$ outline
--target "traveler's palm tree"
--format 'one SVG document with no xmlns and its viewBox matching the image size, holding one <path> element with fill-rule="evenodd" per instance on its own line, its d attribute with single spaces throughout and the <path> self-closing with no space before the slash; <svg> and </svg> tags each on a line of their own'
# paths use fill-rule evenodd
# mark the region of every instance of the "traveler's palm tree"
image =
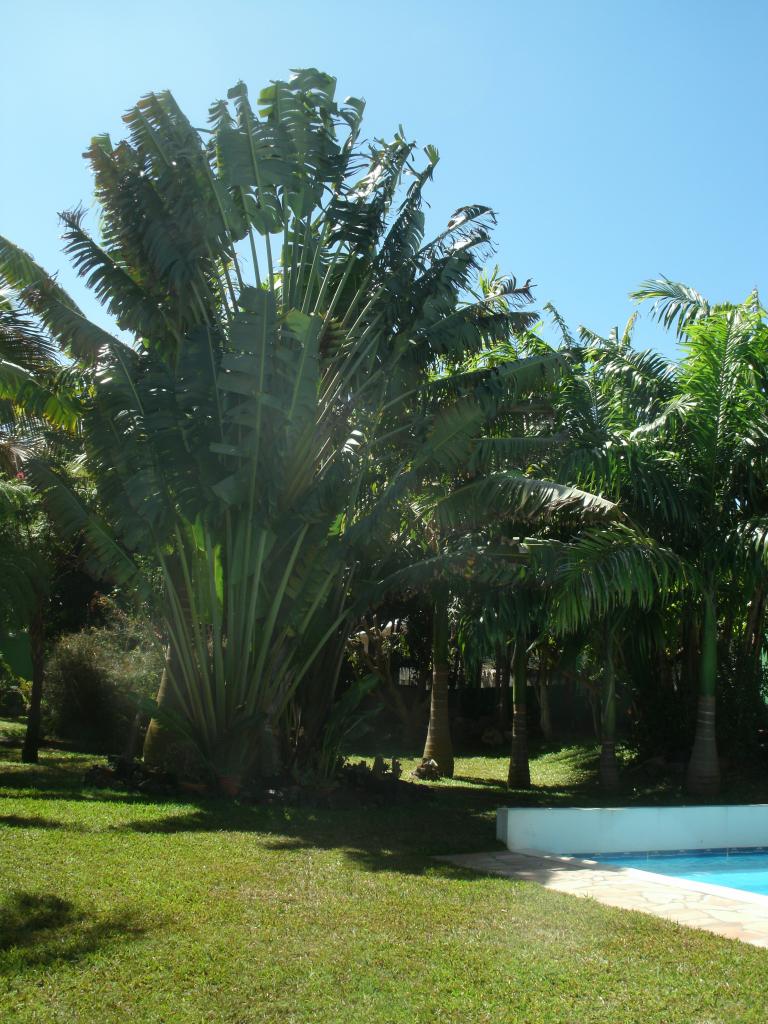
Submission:
<svg viewBox="0 0 768 1024">
<path fill-rule="evenodd" d="M 163 613 L 171 643 L 158 719 L 186 735 L 218 774 L 238 774 L 261 752 L 268 772 L 272 737 L 286 706 L 308 685 L 333 693 L 339 666 L 334 654 L 349 630 L 357 545 L 389 533 L 393 508 L 414 482 L 462 461 L 484 415 L 473 396 L 476 383 L 503 378 L 505 371 L 479 366 L 456 388 L 434 381 L 436 367 L 452 367 L 530 325 L 534 315 L 514 306 L 529 297 L 512 279 L 500 283 L 492 296 L 467 299 L 489 239 L 492 212 L 480 205 L 461 207 L 434 240 L 425 242 L 422 192 L 437 165 L 437 152 L 428 146 L 419 166 L 415 147 L 401 136 L 363 148 L 359 141 L 363 102 L 336 103 L 333 78 L 309 69 L 263 90 L 255 111 L 241 83 L 212 108 L 208 133 L 194 129 L 168 93 L 148 95 L 124 116 L 131 137 L 117 145 L 100 135 L 88 150 L 101 212 L 101 242 L 88 235 L 81 212 L 63 215 L 67 252 L 131 344 L 93 324 L 50 275 L 10 241 L 0 240 L 0 272 L 19 300 L 78 365 L 91 368 L 92 390 L 82 421 L 91 471 L 96 479 L 102 516 L 92 515 L 42 459 L 29 463 L 30 474 L 62 527 L 85 538 L 94 566 L 120 583 L 148 590 L 145 566 L 157 566 L 164 586 Z M 505 502 L 521 508 L 566 501 L 564 491 L 501 474 Z M 453 520 L 480 507 L 482 488 L 471 485 L 443 514 Z M 513 308 L 498 308 L 504 292 L 514 299 Z"/>
</svg>

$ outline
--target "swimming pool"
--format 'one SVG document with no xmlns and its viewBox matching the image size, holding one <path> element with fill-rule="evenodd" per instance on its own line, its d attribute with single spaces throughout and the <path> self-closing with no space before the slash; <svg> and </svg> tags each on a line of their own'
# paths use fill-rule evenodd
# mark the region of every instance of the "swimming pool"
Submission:
<svg viewBox="0 0 768 1024">
<path fill-rule="evenodd" d="M 768 848 L 753 849 L 723 849 L 715 850 L 648 853 L 608 854 L 580 855 L 601 863 L 627 868 L 634 868 L 688 880 L 733 888 L 768 896 Z"/>
</svg>

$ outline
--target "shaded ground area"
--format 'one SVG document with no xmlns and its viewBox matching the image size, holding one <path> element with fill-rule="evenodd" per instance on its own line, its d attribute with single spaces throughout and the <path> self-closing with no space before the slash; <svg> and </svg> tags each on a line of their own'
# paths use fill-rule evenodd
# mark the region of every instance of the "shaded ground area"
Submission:
<svg viewBox="0 0 768 1024">
<path fill-rule="evenodd" d="M 529 884 L 475 874 L 431 860 L 434 855 L 493 849 L 494 815 L 507 765 L 503 758 L 458 759 L 456 781 L 433 786 L 434 799 L 393 806 L 330 811 L 159 799 L 82 787 L 82 771 L 92 759 L 60 751 L 44 751 L 41 766 L 22 766 L 13 743 L 0 752 L 0 1022 L 224 1022 L 346 1022 L 372 1024 L 508 1021 L 536 1024 L 762 1022 L 768 991 L 768 953 L 641 915 L 615 910 Z M 547 791 L 510 798 L 593 803 L 594 749 L 570 748 L 537 756 L 532 775 Z"/>
<path fill-rule="evenodd" d="M 11 891 L 5 895 L 0 910 L 0 957 L 7 953 L 6 971 L 12 974 L 14 965 L 24 970 L 59 963 L 72 963 L 90 954 L 116 943 L 125 943 L 146 933 L 146 926 L 137 922 L 133 911 L 109 913 L 94 919 L 89 911 L 52 893 L 33 893 L 21 891 Z"/>
</svg>

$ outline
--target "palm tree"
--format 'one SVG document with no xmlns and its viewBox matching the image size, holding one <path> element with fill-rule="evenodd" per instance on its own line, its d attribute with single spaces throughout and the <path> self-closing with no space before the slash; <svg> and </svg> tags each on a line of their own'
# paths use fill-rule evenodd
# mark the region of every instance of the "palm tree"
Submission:
<svg viewBox="0 0 768 1024">
<path fill-rule="evenodd" d="M 461 415 L 473 416 L 473 435 L 461 439 L 435 459 L 426 460 L 420 468 L 422 477 L 418 500 L 407 506 L 408 534 L 417 564 L 394 575 L 400 585 L 422 569 L 422 562 L 443 578 L 430 579 L 433 602 L 433 667 L 429 722 L 423 760 L 434 760 L 443 776 L 454 773 L 448 702 L 449 606 L 452 592 L 494 588 L 493 602 L 508 610 L 520 604 L 516 592 L 511 600 L 509 582 L 518 584 L 526 553 L 520 540 L 566 509 L 577 519 L 612 516 L 614 505 L 594 495 L 530 475 L 532 465 L 563 439 L 549 430 L 547 396 L 567 364 L 562 355 L 546 349 L 523 357 L 513 337 L 434 378 L 431 398 L 440 410 L 447 397 L 466 396 Z M 507 635 L 494 637 L 493 644 L 504 646 L 514 637 L 518 647 L 516 683 L 512 686 L 518 705 L 516 748 L 520 757 L 526 749 L 524 723 L 526 625 L 516 618 Z M 483 282 L 483 297 L 498 311 L 508 312 L 511 297 L 527 298 L 508 288 L 499 288 L 498 276 Z M 521 781 L 527 772 L 527 753 L 518 774 Z"/>
<path fill-rule="evenodd" d="M 723 576 L 752 550 L 762 551 L 766 517 L 765 493 L 766 415 L 768 411 L 765 369 L 768 362 L 768 329 L 756 293 L 739 306 L 712 306 L 692 289 L 665 280 L 646 283 L 635 297 L 656 300 L 655 313 L 667 326 L 675 325 L 683 339 L 683 355 L 676 381 L 677 395 L 660 425 L 677 454 L 676 484 L 685 500 L 686 514 L 676 537 L 676 547 L 696 570 L 699 586 L 699 691 L 695 738 L 687 775 L 688 789 L 699 796 L 715 796 L 720 784 L 715 722 L 718 663 L 718 614 Z"/>
<path fill-rule="evenodd" d="M 515 623 L 512 662 L 512 740 L 507 780 L 509 788 L 528 788 L 530 784 L 527 693 L 529 653 L 539 628 L 544 595 L 540 587 L 533 591 L 530 586 L 514 588 L 506 598 L 512 602 Z"/>
<path fill-rule="evenodd" d="M 580 370 L 565 381 L 563 409 L 572 442 L 566 450 L 565 477 L 619 499 L 629 515 L 660 543 L 673 550 L 688 580 L 687 605 L 693 615 L 693 632 L 698 639 L 699 705 L 693 753 L 688 774 L 689 789 L 704 796 L 717 793 L 719 773 L 714 724 L 718 609 L 725 579 L 747 560 L 749 549 L 760 553 L 764 515 L 764 438 L 761 426 L 765 413 L 765 324 L 755 295 L 741 306 L 711 306 L 697 291 L 664 278 L 644 284 L 634 298 L 654 300 L 654 316 L 684 339 L 681 364 L 669 364 L 653 352 L 636 352 L 631 346 L 631 329 L 602 338 L 582 328 L 580 335 L 586 348 Z"/>
<path fill-rule="evenodd" d="M 574 634 L 585 629 L 592 631 L 601 664 L 601 739 L 600 780 L 607 792 L 615 792 L 620 786 L 616 758 L 616 675 L 618 659 L 618 642 L 624 629 L 636 628 L 638 616 L 670 598 L 685 584 L 684 567 L 672 551 L 657 544 L 648 536 L 626 524 L 617 523 L 606 529 L 587 530 L 572 543 L 563 547 L 559 561 L 552 570 L 552 587 L 549 619 L 550 627 L 556 635 Z"/>
<path fill-rule="evenodd" d="M 448 593 L 444 588 L 435 587 L 433 613 L 432 677 L 428 729 L 423 754 L 423 761 L 435 760 L 441 775 L 451 778 L 454 773 L 454 760 L 448 701 L 450 624 L 449 620 Z"/>
</svg>

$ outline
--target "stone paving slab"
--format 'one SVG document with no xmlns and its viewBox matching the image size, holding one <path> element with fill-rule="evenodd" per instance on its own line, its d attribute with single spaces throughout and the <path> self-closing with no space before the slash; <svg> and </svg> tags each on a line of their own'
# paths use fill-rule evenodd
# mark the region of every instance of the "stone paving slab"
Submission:
<svg viewBox="0 0 768 1024">
<path fill-rule="evenodd" d="M 611 906 L 645 913 L 768 949 L 768 896 L 661 875 L 633 868 L 622 868 L 573 858 L 550 855 L 505 852 L 447 856 L 438 859 L 475 871 L 500 875 L 518 880 L 535 882 L 549 889 L 584 898 L 590 898 Z"/>
</svg>

